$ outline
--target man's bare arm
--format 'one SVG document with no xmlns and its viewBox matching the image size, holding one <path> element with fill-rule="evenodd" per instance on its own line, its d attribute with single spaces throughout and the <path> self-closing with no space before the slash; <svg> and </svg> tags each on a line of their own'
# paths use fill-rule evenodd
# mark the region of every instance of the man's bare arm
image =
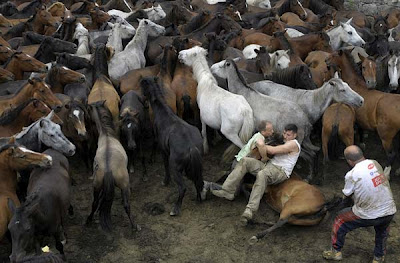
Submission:
<svg viewBox="0 0 400 263">
<path fill-rule="evenodd" d="M 294 141 L 289 141 L 282 145 L 274 146 L 266 146 L 267 148 L 267 153 L 274 155 L 277 154 L 285 154 L 293 152 L 298 152 L 299 150 L 298 146 L 297 145 Z"/>
</svg>

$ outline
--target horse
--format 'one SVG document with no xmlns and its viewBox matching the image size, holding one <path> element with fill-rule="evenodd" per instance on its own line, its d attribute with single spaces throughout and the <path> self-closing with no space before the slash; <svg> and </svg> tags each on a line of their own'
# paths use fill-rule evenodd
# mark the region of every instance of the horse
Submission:
<svg viewBox="0 0 400 263">
<path fill-rule="evenodd" d="M 306 22 L 302 20 L 299 16 L 291 12 L 286 12 L 288 13 L 284 13 L 281 17 L 280 20 L 286 24 L 286 27 L 292 26 L 292 27 L 305 29 L 308 31 L 316 32 L 321 30 L 323 26 L 321 24 L 315 23 Z"/>
<path fill-rule="evenodd" d="M 393 140 L 400 129 L 400 121 L 397 117 L 398 108 L 400 108 L 399 103 L 399 95 L 395 94 L 389 94 L 374 90 L 368 90 L 363 79 L 357 75 L 349 57 L 350 55 L 345 51 L 337 51 L 327 58 L 327 63 L 338 66 L 341 70 L 343 79 L 358 93 L 364 98 L 364 105 L 356 110 L 356 121 L 362 129 L 372 130 L 377 132 L 382 142 L 383 147 L 387 155 L 389 165 L 392 164 L 396 156 L 396 150 L 393 146 Z"/>
<path fill-rule="evenodd" d="M 78 46 L 77 50 L 75 54 L 78 55 L 83 55 L 90 54 L 89 37 L 89 31 L 80 23 L 76 23 L 75 31 L 73 35 L 73 40 L 78 40 Z"/>
<path fill-rule="evenodd" d="M 106 44 L 114 48 L 114 56 L 123 50 L 123 46 L 122 39 L 130 38 L 134 35 L 136 31 L 133 27 L 128 27 L 120 23 L 117 23 L 113 24 L 109 23 L 109 24 L 112 29 L 109 36 Z"/>
<path fill-rule="evenodd" d="M 393 52 L 392 51 L 387 62 L 388 73 L 389 81 L 389 91 L 394 91 L 398 89 L 398 85 L 399 87 L 398 81 L 400 77 L 400 56 L 397 54 Z"/>
<path fill-rule="evenodd" d="M 282 50 L 278 50 L 274 52 L 271 54 L 268 53 L 265 47 L 261 47 L 259 51 L 254 50 L 257 55 L 256 58 L 256 65 L 260 70 L 263 74 L 263 76 L 267 76 L 273 73 L 274 72 L 285 69 L 289 67 L 291 60 L 290 62 L 289 50 L 284 51 Z"/>
<path fill-rule="evenodd" d="M 89 13 L 91 18 L 91 22 L 90 26 L 86 26 L 89 30 L 94 29 L 99 29 L 99 27 L 103 25 L 106 22 L 110 20 L 111 16 L 107 13 L 101 10 L 97 7 L 93 9 L 92 10 L 91 8 Z"/>
<path fill-rule="evenodd" d="M 332 77 L 325 62 L 325 60 L 329 55 L 330 53 L 322 51 L 313 51 L 308 54 L 308 55 L 304 61 L 309 68 L 311 72 L 313 81 L 318 86 L 316 87 L 320 87 L 327 81 Z"/>
<path fill-rule="evenodd" d="M 358 54 L 359 58 L 360 58 L 361 72 L 364 79 L 366 83 L 368 88 L 371 89 L 375 88 L 376 84 L 377 84 L 376 75 L 377 75 L 376 62 L 370 57 L 365 57 L 360 54 Z"/>
<path fill-rule="evenodd" d="M 88 60 L 84 58 L 79 58 L 81 57 L 70 55 L 72 54 L 62 53 L 55 53 L 56 55 L 56 62 L 59 64 L 63 65 L 72 70 L 89 69 L 93 68 L 92 67 L 92 66 Z"/>
<path fill-rule="evenodd" d="M 105 101 L 105 105 L 110 111 L 113 117 L 114 123 L 116 127 L 119 119 L 119 111 L 120 97 L 109 78 L 108 71 L 107 61 L 108 61 L 112 51 L 107 47 L 103 44 L 98 44 L 96 48 L 94 55 L 94 68 L 93 72 L 94 74 L 93 79 L 95 82 L 89 94 L 88 99 L 88 105 L 100 101 Z"/>
<path fill-rule="evenodd" d="M 5 112 L 0 116 L 0 137 L 6 137 L 11 136 L 20 132 L 24 127 L 28 126 L 39 119 L 43 117 L 48 115 L 51 111 L 49 107 L 41 101 L 36 99 L 31 99 L 19 105 L 13 109 Z M 52 121 L 61 124 L 62 120 L 55 114 L 52 119 Z"/>
<path fill-rule="evenodd" d="M 251 138 L 254 130 L 254 126 L 253 111 L 248 102 L 242 96 L 231 93 L 219 87 L 208 66 L 206 58 L 206 49 L 196 46 L 189 49 L 180 51 L 178 57 L 183 64 L 192 67 L 195 80 L 197 81 L 197 103 L 200 110 L 200 117 L 202 125 L 203 148 L 205 153 L 208 153 L 208 144 L 206 130 L 206 125 L 210 126 L 211 128 L 221 130 L 222 134 L 241 149 L 247 141 Z"/>
<path fill-rule="evenodd" d="M 271 74 L 265 76 L 265 79 L 270 80 L 276 83 L 285 85 L 291 87 L 295 89 L 300 89 L 313 90 L 317 88 L 317 86 L 314 82 L 312 78 L 311 72 L 307 65 L 297 65 L 292 67 L 286 68 L 279 71 L 272 72 Z"/>
<path fill-rule="evenodd" d="M 14 74 L 9 71 L 2 68 L 0 68 L 0 83 L 4 83 L 6 82 L 13 81 L 15 78 Z"/>
<path fill-rule="evenodd" d="M 386 16 L 379 16 L 376 18 L 372 28 L 374 31 L 376 35 L 386 35 L 388 32 L 389 28 L 387 18 L 388 20 L 388 15 Z"/>
<path fill-rule="evenodd" d="M 13 215 L 13 211 L 9 209 L 7 204 L 11 199 L 17 207 L 21 204 L 16 194 L 17 182 L 17 172 L 32 167 L 40 166 L 43 167 L 48 167 L 52 165 L 52 158 L 46 154 L 39 153 L 31 151 L 21 146 L 16 145 L 13 140 L 7 142 L 0 147 L 0 182 L 1 186 L 0 195 L 0 240 L 2 240 L 7 231 L 7 227 Z"/>
<path fill-rule="evenodd" d="M 55 33 L 52 36 L 56 38 L 58 38 L 65 41 L 73 41 L 73 36 L 76 26 L 77 22 L 77 18 L 71 15 L 67 15 L 67 12 L 66 14 L 62 19 L 61 23 L 62 23 L 60 27 L 57 28 Z"/>
<path fill-rule="evenodd" d="M 43 152 L 53 161 L 51 167 L 39 168 L 33 169 L 29 180 L 27 200 L 21 206 L 17 208 L 12 200 L 9 199 L 8 206 L 13 215 L 9 223 L 8 228 L 10 230 L 12 241 L 12 252 L 10 258 L 11 262 L 23 262 L 25 255 L 36 250 L 36 253 L 40 255 L 41 251 L 38 251 L 45 236 L 54 236 L 56 243 L 56 247 L 65 261 L 66 261 L 63 248 L 66 241 L 64 230 L 67 213 L 71 200 L 71 190 L 68 159 L 61 153 L 52 149 L 49 149 Z"/>
<path fill-rule="evenodd" d="M 0 4 L 0 13 L 8 17 L 13 15 L 17 13 L 18 13 L 18 11 L 17 7 L 14 3 L 7 1 L 7 2 Z"/>
<path fill-rule="evenodd" d="M 40 34 L 44 34 L 45 32 L 45 26 L 52 26 L 57 28 L 58 24 L 57 20 L 47 11 L 46 11 L 44 7 L 40 7 L 42 8 L 36 10 L 36 12 L 30 19 L 25 22 L 22 22 L 10 29 L 4 36 L 5 39 L 8 40 L 14 37 L 22 36 L 23 31 L 33 31 Z"/>
<path fill-rule="evenodd" d="M 1 14 L 0 15 L 0 27 L 12 27 L 13 25 L 11 21 L 6 18 Z"/>
<path fill-rule="evenodd" d="M 360 36 L 355 29 L 351 24 L 352 18 L 351 18 L 346 22 L 344 23 L 340 22 L 340 25 L 336 27 L 331 29 L 326 32 L 330 39 L 330 44 L 334 50 L 338 50 L 343 44 L 344 43 L 355 46 L 361 46 L 365 45 L 365 42 Z"/>
<path fill-rule="evenodd" d="M 110 0 L 112 1 L 108 1 L 106 4 L 102 5 L 102 8 L 105 10 L 117 9 L 126 12 L 131 12 L 133 11 L 132 7 L 128 4 L 128 1 L 124 0 Z"/>
<path fill-rule="evenodd" d="M 53 93 L 64 93 L 64 89 L 65 85 L 72 83 L 83 83 L 87 80 L 86 79 L 84 75 L 78 72 L 72 70 L 62 65 L 55 63 L 51 63 L 51 67 L 46 75 L 45 80 L 46 83 L 49 84 Z"/>
<path fill-rule="evenodd" d="M 15 80 L 22 80 L 23 78 L 23 73 L 26 72 L 32 72 L 30 71 L 39 72 L 47 72 L 47 68 L 45 64 L 29 55 L 26 54 L 21 52 L 14 52 L 9 59 L 5 62 L 4 67 L 4 68 L 14 74 L 15 78 Z"/>
<path fill-rule="evenodd" d="M 368 55 L 376 57 L 379 56 L 384 56 L 388 54 L 390 50 L 389 41 L 388 42 L 388 37 L 385 33 L 385 35 L 379 35 L 375 37 L 374 41 L 367 43 L 366 48 L 365 48 Z"/>
<path fill-rule="evenodd" d="M 269 228 L 253 236 L 249 239 L 250 244 L 254 244 L 271 232 L 287 223 L 295 225 L 307 226 L 319 224 L 323 219 L 328 211 L 338 204 L 340 200 L 337 197 L 327 203 L 323 193 L 315 186 L 303 181 L 299 175 L 293 175 L 282 183 L 275 185 L 268 185 L 266 192 L 266 201 L 272 208 L 274 210 L 280 213 L 278 221 Z"/>
<path fill-rule="evenodd" d="M 196 30 L 209 22 L 213 17 L 210 11 L 206 10 L 201 10 L 201 12 L 200 12 L 189 21 L 186 23 L 178 26 L 178 29 L 182 36 L 183 35 L 189 34 L 192 32 Z"/>
<path fill-rule="evenodd" d="M 0 63 L 2 64 L 6 62 L 13 54 L 16 51 L 14 51 L 10 48 L 7 46 L 3 46 L 5 45 L 0 44 Z"/>
<path fill-rule="evenodd" d="M 56 2 L 54 3 L 46 9 L 53 17 L 64 17 L 66 9 L 65 5 L 63 3 L 59 2 Z"/>
<path fill-rule="evenodd" d="M 296 14 L 304 21 L 307 17 L 307 13 L 299 0 L 280 0 L 273 6 L 273 10 L 274 10 L 276 14 L 280 16 L 287 12 L 292 12 Z"/>
<path fill-rule="evenodd" d="M 42 79 L 35 77 L 28 80 L 28 82 L 17 90 L 15 94 L 6 96 L 0 96 L 0 114 L 6 110 L 11 108 L 11 105 L 18 105 L 23 102 L 32 98 L 40 99 L 50 107 L 61 105 L 61 103 L 54 95 L 51 91 L 48 85 L 44 83 Z"/>
<path fill-rule="evenodd" d="M 133 174 L 134 170 L 134 159 L 136 155 L 140 157 L 142 162 L 142 165 L 144 169 L 142 177 L 143 181 L 147 181 L 147 172 L 144 153 L 143 148 L 143 142 L 145 134 L 145 121 L 144 102 L 141 96 L 131 90 L 121 97 L 120 119 L 121 141 L 127 153 L 128 157 L 128 163 L 129 173 Z"/>
<path fill-rule="evenodd" d="M 170 181 L 170 172 L 172 172 L 174 180 L 178 187 L 179 196 L 170 213 L 171 216 L 176 216 L 180 214 L 182 203 L 186 189 L 183 179 L 183 174 L 193 181 L 197 192 L 197 200 L 201 202 L 204 199 L 201 195 L 204 185 L 202 173 L 202 157 L 203 151 L 201 134 L 197 128 L 187 123 L 174 114 L 165 101 L 162 88 L 158 84 L 158 79 L 154 78 L 144 78 L 141 82 L 142 92 L 149 100 L 154 113 L 154 134 L 156 134 L 157 140 L 163 157 L 165 170 L 165 176 L 163 182 L 164 185 L 168 185 Z"/>
<path fill-rule="evenodd" d="M 73 43 L 66 41 L 61 40 L 50 37 L 45 37 L 34 56 L 34 58 L 35 58 L 44 63 L 48 63 L 53 61 L 57 59 L 56 58 L 55 52 L 61 53 L 64 52 L 71 53 L 75 53 L 77 50 L 77 46 Z"/>
<path fill-rule="evenodd" d="M 124 50 L 112 57 L 109 63 L 108 67 L 111 79 L 115 81 L 119 80 L 122 75 L 131 70 L 138 68 L 142 68 L 146 65 L 146 60 L 144 56 L 144 51 L 147 44 L 147 40 L 148 36 L 156 36 L 164 34 L 165 28 L 159 25 L 158 25 L 147 19 L 143 19 L 139 21 L 139 26 L 133 39 L 127 45 Z"/>
<path fill-rule="evenodd" d="M 111 231 L 111 209 L 114 197 L 114 185 L 121 189 L 121 194 L 124 208 L 132 227 L 139 231 L 141 226 L 135 224 L 131 216 L 130 207 L 130 189 L 129 174 L 127 168 L 128 158 L 124 149 L 117 137 L 111 113 L 108 108 L 104 105 L 104 102 L 97 102 L 89 106 L 91 117 L 95 123 L 98 133 L 98 145 L 93 166 L 93 189 L 94 187 L 92 208 L 91 212 L 86 221 L 86 225 L 90 224 L 97 209 L 99 209 L 100 215 L 100 224 L 103 230 Z"/>
</svg>

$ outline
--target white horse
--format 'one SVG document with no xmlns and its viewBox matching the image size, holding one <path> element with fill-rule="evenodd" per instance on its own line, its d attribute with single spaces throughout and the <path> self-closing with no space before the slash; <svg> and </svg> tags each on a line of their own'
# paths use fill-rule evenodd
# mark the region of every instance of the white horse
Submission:
<svg viewBox="0 0 400 263">
<path fill-rule="evenodd" d="M 107 41 L 107 45 L 111 46 L 114 50 L 114 55 L 122 51 L 123 50 L 122 39 L 125 38 L 130 38 L 134 35 L 136 31 L 134 27 L 128 27 L 118 22 L 114 24 L 108 22 L 108 25 L 112 28 Z"/>
<path fill-rule="evenodd" d="M 278 50 L 274 52 L 269 54 L 271 59 L 270 60 L 270 64 L 273 69 L 283 69 L 288 68 L 291 61 L 290 62 L 289 50 Z"/>
<path fill-rule="evenodd" d="M 286 28 L 285 31 L 290 38 L 292 38 L 299 37 L 304 35 L 303 33 L 293 28 Z"/>
<path fill-rule="evenodd" d="M 152 7 L 144 9 L 142 9 L 146 14 L 149 20 L 153 21 L 153 22 L 157 21 L 166 17 L 166 14 L 162 7 L 158 4 L 157 5 L 153 5 Z M 119 10 L 113 9 L 107 12 L 109 15 L 113 15 L 118 16 L 125 19 L 136 12 L 137 11 L 128 12 L 124 12 Z"/>
<path fill-rule="evenodd" d="M 396 90 L 398 87 L 398 81 L 400 77 L 400 56 L 396 54 L 391 54 L 389 59 L 388 62 L 388 74 L 390 82 L 389 83 L 390 90 Z"/>
<path fill-rule="evenodd" d="M 221 130 L 223 135 L 241 149 L 251 137 L 254 131 L 253 111 L 246 99 L 242 96 L 231 93 L 219 87 L 216 80 L 210 70 L 206 59 L 207 51 L 203 48 L 196 46 L 190 49 L 180 51 L 178 57 L 181 62 L 188 66 L 192 67 L 193 71 L 194 77 L 198 83 L 197 90 L 197 101 L 200 111 L 200 116 L 202 127 L 203 144 L 205 153 L 208 153 L 208 146 L 206 130 L 206 125 L 210 126 L 211 128 Z"/>
<path fill-rule="evenodd" d="M 361 46 L 365 45 L 365 42 L 360 36 L 355 29 L 351 24 L 352 18 L 351 18 L 345 23 L 340 22 L 340 25 L 334 28 L 327 31 L 327 33 L 330 38 L 330 43 L 331 47 L 335 50 L 339 49 L 343 44 L 344 43 L 350 45 L 357 46 Z"/>
<path fill-rule="evenodd" d="M 73 36 L 73 40 L 78 40 L 78 48 L 75 54 L 78 55 L 85 55 L 90 54 L 89 37 L 89 32 L 82 24 L 78 22 L 76 25 L 75 31 Z"/>
<path fill-rule="evenodd" d="M 123 51 L 113 56 L 110 61 L 108 67 L 110 78 L 114 81 L 119 80 L 122 75 L 129 71 L 135 69 L 142 68 L 146 65 L 146 60 L 144 54 L 145 49 L 147 44 L 147 39 L 149 35 L 155 37 L 165 33 L 165 28 L 153 22 L 148 19 L 139 20 L 139 25 L 137 29 L 134 37 L 127 45 Z"/>
<path fill-rule="evenodd" d="M 207 4 L 214 5 L 218 3 L 223 3 L 227 1 L 225 0 L 206 0 Z"/>
<path fill-rule="evenodd" d="M 247 5 L 258 7 L 266 9 L 270 9 L 271 7 L 271 5 L 270 0 L 246 0 Z"/>
</svg>

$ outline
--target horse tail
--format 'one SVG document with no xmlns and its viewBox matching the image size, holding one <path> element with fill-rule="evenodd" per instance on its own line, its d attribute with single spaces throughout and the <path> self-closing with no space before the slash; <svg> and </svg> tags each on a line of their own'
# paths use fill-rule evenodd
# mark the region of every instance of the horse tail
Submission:
<svg viewBox="0 0 400 263">
<path fill-rule="evenodd" d="M 332 125 L 332 129 L 328 142 L 328 156 L 330 160 L 334 160 L 338 158 L 338 147 L 340 143 L 338 133 L 339 128 L 339 124 L 334 124 Z"/>
<path fill-rule="evenodd" d="M 111 209 L 114 197 L 114 180 L 112 171 L 108 171 L 104 173 L 103 182 L 103 187 L 101 196 L 99 209 L 100 223 L 103 230 L 111 231 Z"/>
<path fill-rule="evenodd" d="M 182 96 L 183 106 L 183 110 L 182 119 L 183 119 L 188 122 L 188 119 L 189 121 L 191 116 L 192 110 L 190 106 L 190 102 L 191 98 L 188 94 Z"/>
<path fill-rule="evenodd" d="M 243 123 L 241 129 L 239 133 L 239 137 L 244 145 L 245 145 L 252 136 L 254 131 L 254 124 L 253 113 L 250 109 L 250 114 L 246 111 L 242 113 L 243 119 Z M 240 149 L 235 144 L 231 144 L 224 152 L 222 158 L 222 162 L 226 163 L 231 161 L 238 152 Z"/>
<path fill-rule="evenodd" d="M 200 194 L 202 190 L 204 185 L 202 172 L 203 172 L 202 162 L 202 158 L 201 153 L 197 147 L 191 147 L 189 151 L 189 162 L 187 166 L 186 167 L 186 176 L 192 180 L 194 182 L 197 194 L 197 200 L 201 202 L 201 198 Z"/>
</svg>

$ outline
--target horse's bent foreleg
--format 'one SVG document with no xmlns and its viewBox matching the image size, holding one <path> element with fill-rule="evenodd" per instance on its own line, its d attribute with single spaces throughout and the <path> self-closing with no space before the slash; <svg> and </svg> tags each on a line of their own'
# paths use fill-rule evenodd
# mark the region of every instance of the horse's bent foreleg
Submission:
<svg viewBox="0 0 400 263">
<path fill-rule="evenodd" d="M 140 231 L 141 229 L 141 227 L 139 225 L 135 224 L 133 219 L 132 218 L 131 214 L 129 198 L 130 198 L 130 189 L 129 187 L 125 187 L 127 188 L 121 190 L 122 197 L 123 203 L 124 208 L 126 213 L 127 214 L 130 221 L 131 227 L 137 229 L 135 230 Z"/>
<path fill-rule="evenodd" d="M 202 120 L 201 119 L 202 128 L 201 132 L 203 139 L 203 144 L 204 154 L 207 154 L 209 150 L 208 145 L 207 134 L 206 123 Z"/>
<path fill-rule="evenodd" d="M 278 222 L 271 227 L 261 232 L 250 238 L 249 242 L 251 243 L 249 244 L 254 244 L 259 240 L 261 239 L 266 235 L 276 229 L 282 226 L 288 222 L 288 218 L 284 219 L 279 219 Z"/>
<path fill-rule="evenodd" d="M 235 127 L 232 126 L 234 125 L 228 125 L 230 124 L 223 123 L 221 127 L 221 131 L 223 135 L 233 143 L 240 148 L 243 148 L 244 144 L 240 138 L 239 136 L 240 126 L 239 128 Z"/>
<path fill-rule="evenodd" d="M 100 191 L 102 190 L 98 189 L 94 189 L 93 195 L 94 199 L 92 204 L 92 208 L 91 212 L 86 221 L 86 224 L 89 225 L 92 221 L 94 214 L 97 210 L 99 203 L 99 199 Z"/>
<path fill-rule="evenodd" d="M 171 212 L 170 213 L 171 216 L 175 216 L 180 214 L 182 202 L 186 191 L 186 188 L 183 180 L 183 176 L 182 172 L 178 171 L 176 167 L 173 167 L 174 175 L 174 180 L 178 187 L 178 194 L 179 194 L 177 202 L 175 203 L 173 208 Z"/>
</svg>

